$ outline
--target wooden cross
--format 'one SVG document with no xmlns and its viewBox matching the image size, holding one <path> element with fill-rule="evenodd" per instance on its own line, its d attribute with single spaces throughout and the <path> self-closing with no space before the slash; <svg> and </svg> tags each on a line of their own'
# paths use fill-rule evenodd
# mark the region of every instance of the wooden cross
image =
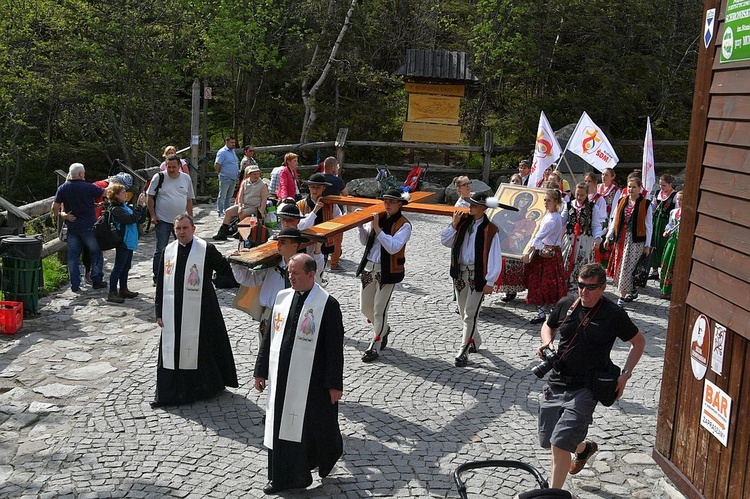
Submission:
<svg viewBox="0 0 750 499">
<path fill-rule="evenodd" d="M 320 199 L 325 203 L 364 207 L 359 211 L 351 212 L 335 219 L 316 225 L 303 231 L 303 235 L 312 236 L 318 241 L 328 237 L 333 236 L 359 226 L 371 220 L 373 214 L 385 214 L 384 202 L 380 199 L 345 196 L 326 196 Z M 253 267 L 258 265 L 267 266 L 272 266 L 279 262 L 280 257 L 277 253 L 277 243 L 274 239 L 264 244 L 228 257 L 230 262 Z M 423 203 L 435 197 L 433 192 L 418 191 L 411 194 L 410 202 L 402 207 L 400 211 L 452 216 L 456 210 L 468 213 L 468 209 L 445 205 Z"/>
</svg>

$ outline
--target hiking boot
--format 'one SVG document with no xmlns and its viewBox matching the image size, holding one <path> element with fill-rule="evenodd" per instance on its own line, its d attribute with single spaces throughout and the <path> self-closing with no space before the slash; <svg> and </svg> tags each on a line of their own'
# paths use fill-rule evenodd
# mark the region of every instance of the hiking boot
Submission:
<svg viewBox="0 0 750 499">
<path fill-rule="evenodd" d="M 594 442 L 590 440 L 585 440 L 586 447 L 583 453 L 579 454 L 575 454 L 575 457 L 572 461 L 569 470 L 569 474 L 574 475 L 578 473 L 583 469 L 586 464 L 588 460 L 598 449 L 598 445 Z"/>
<path fill-rule="evenodd" d="M 108 287 L 108 283 L 105 281 L 97 281 L 99 282 L 94 282 L 92 286 L 93 289 L 103 289 Z"/>
<path fill-rule="evenodd" d="M 376 360 L 379 356 L 378 351 L 374 349 L 370 349 L 365 351 L 362 357 L 362 361 L 366 363 L 372 362 L 372 361 Z"/>
<path fill-rule="evenodd" d="M 126 288 L 120 290 L 119 295 L 121 297 L 127 299 L 131 299 L 136 297 L 140 294 L 137 292 L 133 292 Z"/>
<path fill-rule="evenodd" d="M 125 302 L 125 299 L 119 295 L 116 291 L 110 291 L 108 294 L 106 301 L 108 302 L 117 303 L 121 304 Z"/>
<path fill-rule="evenodd" d="M 226 224 L 222 224 L 219 229 L 218 233 L 212 237 L 213 240 L 220 241 L 226 241 L 228 237 L 229 233 L 229 226 Z"/>
<path fill-rule="evenodd" d="M 468 362 L 468 356 L 465 352 L 454 359 L 454 363 L 456 367 L 463 367 L 467 366 Z"/>
</svg>

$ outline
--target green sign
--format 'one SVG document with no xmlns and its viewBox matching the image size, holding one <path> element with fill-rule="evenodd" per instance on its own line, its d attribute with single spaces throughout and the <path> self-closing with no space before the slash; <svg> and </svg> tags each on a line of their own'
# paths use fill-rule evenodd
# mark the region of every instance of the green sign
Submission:
<svg viewBox="0 0 750 499">
<path fill-rule="evenodd" d="M 722 63 L 739 61 L 744 60 L 750 60 L 750 0 L 728 0 L 727 3 L 724 33 L 722 39 L 720 61 Z"/>
</svg>

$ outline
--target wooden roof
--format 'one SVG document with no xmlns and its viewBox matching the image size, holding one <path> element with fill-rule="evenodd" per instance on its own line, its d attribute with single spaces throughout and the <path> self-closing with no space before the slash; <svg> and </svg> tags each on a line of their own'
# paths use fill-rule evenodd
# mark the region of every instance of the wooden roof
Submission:
<svg viewBox="0 0 750 499">
<path fill-rule="evenodd" d="M 466 53 L 437 50 L 407 49 L 406 63 L 396 71 L 397 75 L 409 78 L 421 78 L 429 80 L 459 81 L 472 82 L 479 81 L 468 68 L 468 57 Z"/>
</svg>

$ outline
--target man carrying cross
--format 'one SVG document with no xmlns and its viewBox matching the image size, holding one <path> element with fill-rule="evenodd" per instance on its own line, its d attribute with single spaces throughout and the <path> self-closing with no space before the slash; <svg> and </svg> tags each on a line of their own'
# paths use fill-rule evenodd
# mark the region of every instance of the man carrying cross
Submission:
<svg viewBox="0 0 750 499">
<path fill-rule="evenodd" d="M 482 341 L 477 327 L 478 314 L 485 294 L 491 294 L 495 283 L 502 269 L 502 258 L 499 233 L 500 229 L 488 219 L 484 212 L 489 208 L 498 208 L 498 200 L 481 193 L 474 193 L 471 198 L 464 198 L 470 203 L 468 215 L 461 211 L 455 211 L 451 224 L 442 231 L 441 244 L 451 248 L 450 274 L 453 279 L 460 313 L 463 323 L 463 340 L 455 360 L 456 367 L 465 367 L 468 362 L 468 353 L 476 352 Z"/>
<path fill-rule="evenodd" d="M 369 346 L 362 357 L 362 362 L 371 362 L 377 359 L 380 351 L 386 347 L 390 329 L 388 325 L 387 314 L 388 306 L 396 284 L 402 281 L 405 275 L 404 269 L 406 244 L 410 238 L 412 226 L 402 214 L 400 209 L 409 202 L 409 194 L 396 189 L 388 189 L 382 196 L 385 212 L 384 217 L 373 213 L 371 221 L 359 227 L 360 242 L 366 247 L 356 275 L 361 277 L 360 308 L 365 317 L 374 325 L 374 334 Z"/>
</svg>

